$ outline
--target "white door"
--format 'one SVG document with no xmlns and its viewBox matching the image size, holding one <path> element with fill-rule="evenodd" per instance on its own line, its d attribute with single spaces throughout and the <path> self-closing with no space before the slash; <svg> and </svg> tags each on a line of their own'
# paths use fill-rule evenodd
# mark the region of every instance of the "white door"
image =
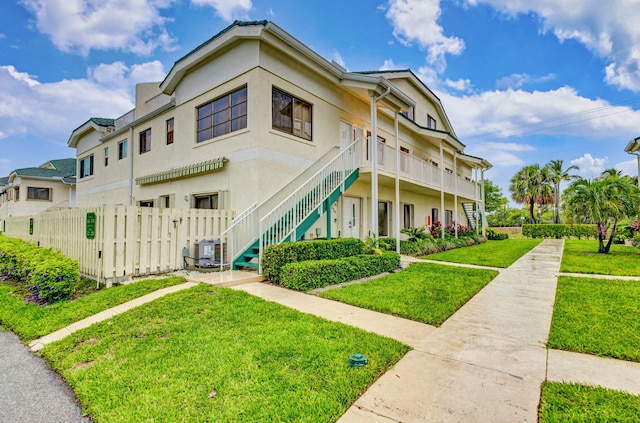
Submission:
<svg viewBox="0 0 640 423">
<path fill-rule="evenodd" d="M 360 199 L 351 197 L 343 197 L 343 220 L 342 218 L 343 226 L 342 237 L 347 238 L 360 238 Z"/>
</svg>

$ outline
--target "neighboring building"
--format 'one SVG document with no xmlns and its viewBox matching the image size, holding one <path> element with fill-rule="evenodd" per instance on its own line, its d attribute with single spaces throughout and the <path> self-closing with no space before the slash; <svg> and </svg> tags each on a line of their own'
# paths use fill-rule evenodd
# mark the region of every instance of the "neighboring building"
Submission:
<svg viewBox="0 0 640 423">
<path fill-rule="evenodd" d="M 76 159 L 51 160 L 38 167 L 15 169 L 8 177 L 0 179 L 0 217 L 31 215 L 53 208 L 66 208 L 75 206 Z"/>
<path fill-rule="evenodd" d="M 629 153 L 637 156 L 638 172 L 638 185 L 640 188 L 640 137 L 637 137 L 629 142 L 625 148 L 625 152 Z"/>
<path fill-rule="evenodd" d="M 93 118 L 72 132 L 68 145 L 77 150 L 78 168 L 77 203 L 80 207 L 107 204 L 128 204 L 153 207 L 234 209 L 238 214 L 257 203 L 256 219 L 262 219 L 290 194 L 296 212 L 278 209 L 276 222 L 280 232 L 291 232 L 291 217 L 308 212 L 299 208 L 323 189 L 322 205 L 308 205 L 317 214 L 294 224 L 297 228 L 287 238 L 336 236 L 366 238 L 369 234 L 396 237 L 402 227 L 430 225 L 434 222 L 476 224 L 472 209 L 482 210 L 481 180 L 484 170 L 492 166 L 485 160 L 464 154 L 464 145 L 458 140 L 438 97 L 409 70 L 362 72 L 349 72 L 335 63 L 326 60 L 271 22 L 236 22 L 177 61 L 163 82 L 139 84 L 136 88 L 136 108 L 116 120 Z M 315 185 L 309 185 L 313 174 L 340 155 L 339 161 L 357 160 L 356 172 L 333 170 Z M 377 138 L 376 148 L 367 152 L 370 138 Z M 291 193 L 303 186 L 313 187 L 307 192 Z M 337 175 L 345 179 L 327 188 Z"/>
</svg>

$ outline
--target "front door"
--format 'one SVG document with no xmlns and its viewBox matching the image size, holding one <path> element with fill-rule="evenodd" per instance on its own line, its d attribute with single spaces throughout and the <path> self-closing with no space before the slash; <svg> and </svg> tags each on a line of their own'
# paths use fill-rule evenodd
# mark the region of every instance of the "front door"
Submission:
<svg viewBox="0 0 640 423">
<path fill-rule="evenodd" d="M 343 197 L 343 216 L 342 220 L 343 224 L 343 237 L 348 238 L 360 238 L 360 199 L 351 197 Z"/>
</svg>

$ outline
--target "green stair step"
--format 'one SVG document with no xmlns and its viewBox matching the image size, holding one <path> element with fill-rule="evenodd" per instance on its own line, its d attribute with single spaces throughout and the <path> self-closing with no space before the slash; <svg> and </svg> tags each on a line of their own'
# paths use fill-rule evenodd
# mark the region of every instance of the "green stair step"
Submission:
<svg viewBox="0 0 640 423">
<path fill-rule="evenodd" d="M 237 262 L 233 264 L 235 264 L 235 267 L 243 267 L 248 268 L 257 269 L 259 268 L 259 264 L 258 263 L 248 262 Z"/>
</svg>

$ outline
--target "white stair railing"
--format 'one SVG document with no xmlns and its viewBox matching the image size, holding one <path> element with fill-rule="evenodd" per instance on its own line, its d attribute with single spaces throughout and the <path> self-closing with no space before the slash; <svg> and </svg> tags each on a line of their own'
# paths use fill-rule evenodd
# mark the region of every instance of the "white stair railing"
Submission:
<svg viewBox="0 0 640 423">
<path fill-rule="evenodd" d="M 345 148 L 323 168 L 310 178 L 295 191 L 260 220 L 259 227 L 260 241 L 259 245 L 260 249 L 258 256 L 262 257 L 263 249 L 270 245 L 278 244 L 288 239 L 295 240 L 295 232 L 299 225 L 315 212 L 319 218 L 322 213 L 322 204 L 337 188 L 341 187 L 344 193 L 346 179 L 360 166 L 360 151 L 361 141 L 357 140 Z"/>
<path fill-rule="evenodd" d="M 259 203 L 255 202 L 248 208 L 237 216 L 226 230 L 220 234 L 220 240 L 222 241 L 221 252 L 221 262 L 220 271 L 224 270 L 225 265 L 232 264 L 234 260 L 254 243 L 257 238 L 258 228 L 258 216 L 257 211 Z M 229 257 L 228 263 L 225 262 L 225 243 L 228 257 Z"/>
</svg>

